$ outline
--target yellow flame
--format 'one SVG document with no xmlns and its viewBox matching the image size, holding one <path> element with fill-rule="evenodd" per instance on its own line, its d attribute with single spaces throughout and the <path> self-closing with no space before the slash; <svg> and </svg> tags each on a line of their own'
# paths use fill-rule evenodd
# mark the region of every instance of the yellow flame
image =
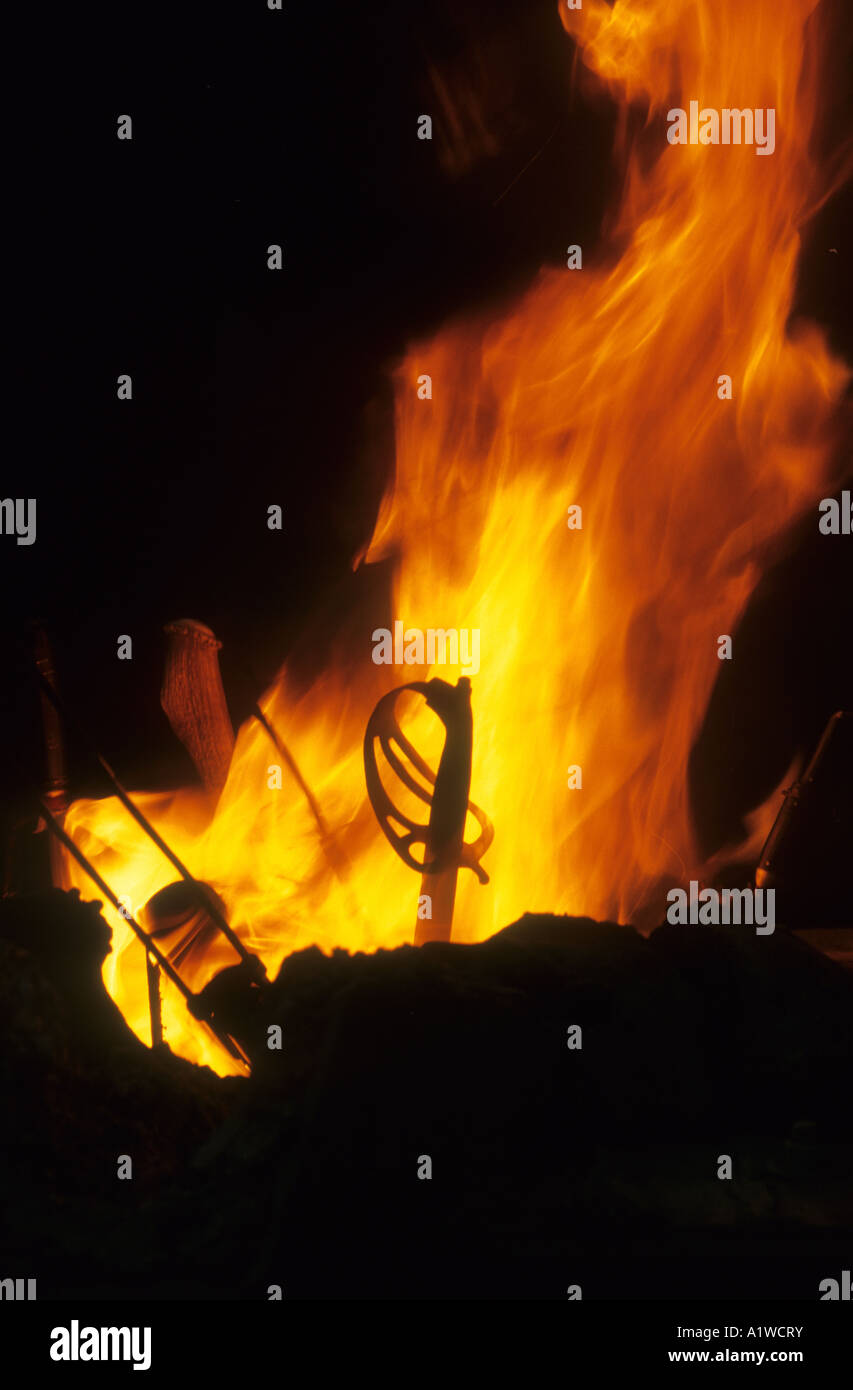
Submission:
<svg viewBox="0 0 853 1390">
<path fill-rule="evenodd" d="M 625 187 L 607 255 L 577 271 L 547 269 L 503 320 L 456 323 L 408 352 L 398 371 L 396 477 L 383 502 L 365 561 L 394 557 L 393 613 L 412 628 L 480 629 L 482 666 L 473 680 L 474 760 L 471 794 L 496 825 L 486 888 L 460 875 L 453 938 L 478 941 L 529 909 L 632 920 L 666 877 L 680 881 L 701 871 L 691 832 L 685 783 L 688 753 L 718 671 L 717 638 L 733 631 L 766 561 L 768 543 L 833 485 L 833 422 L 849 376 L 812 324 L 788 330 L 801 225 L 824 195 L 808 153 L 819 90 L 810 0 L 620 0 L 613 8 L 587 0 L 580 11 L 560 10 L 588 66 L 621 106 L 647 110 L 646 125 L 625 149 Z M 419 882 L 389 849 L 366 802 L 361 743 L 369 712 L 385 689 L 430 675 L 456 681 L 462 668 L 377 668 L 371 660 L 373 626 L 362 622 L 363 663 L 332 667 L 308 691 L 296 696 L 285 672 L 263 702 L 321 805 L 348 872 L 336 872 L 305 799 L 285 769 L 282 790 L 268 787 L 268 768 L 279 760 L 258 723 L 241 729 L 228 781 L 210 823 L 199 828 L 205 805 L 199 794 L 140 798 L 150 816 L 196 873 L 217 887 L 238 930 L 273 972 L 286 953 L 306 945 L 371 950 L 412 940 Z M 137 907 L 175 875 L 114 801 L 76 803 L 67 827 L 111 883 Z M 759 158 L 753 146 L 670 146 L 666 140 L 666 110 L 696 99 L 702 106 L 776 109 L 776 152 Z M 149 1037 L 142 952 L 125 923 L 113 916 L 115 948 L 105 978 L 135 1031 Z M 224 1071 L 233 1069 L 168 993 L 165 1036 L 175 1049 Z M 436 720 L 421 709 L 410 736 L 437 756 Z M 433 377 L 433 400 L 419 400 L 415 383 L 422 372 Z M 568 766 L 582 766 L 582 790 L 568 790 Z M 717 377 L 732 377 L 733 400 L 718 398 Z M 568 529 L 568 507 L 582 506 L 582 530 Z M 73 863 L 70 877 L 88 895 L 88 884 Z"/>
</svg>

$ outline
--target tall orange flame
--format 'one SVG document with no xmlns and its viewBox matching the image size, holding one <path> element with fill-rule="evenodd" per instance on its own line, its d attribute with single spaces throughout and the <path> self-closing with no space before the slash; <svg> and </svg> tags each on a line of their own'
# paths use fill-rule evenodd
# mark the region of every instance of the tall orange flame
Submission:
<svg viewBox="0 0 853 1390">
<path fill-rule="evenodd" d="M 688 755 L 718 669 L 717 638 L 732 633 L 767 559 L 768 544 L 833 486 L 833 421 L 849 376 L 812 324 L 788 330 L 801 226 L 825 195 L 808 153 L 819 91 L 810 0 L 620 0 L 614 7 L 585 0 L 581 10 L 560 9 L 586 63 L 621 106 L 647 110 L 646 127 L 625 154 L 625 190 L 607 254 L 580 270 L 547 270 L 501 322 L 461 322 L 411 350 L 397 372 L 397 469 L 364 559 L 394 558 L 394 617 L 414 628 L 480 629 L 482 666 L 472 682 L 475 728 L 472 794 L 497 827 L 486 861 L 491 885 L 460 877 L 453 937 L 479 941 L 529 908 L 633 921 L 661 883 L 700 875 L 685 792 Z M 412 940 L 418 879 L 392 855 L 365 800 L 361 740 L 370 709 L 384 690 L 412 679 L 459 677 L 461 667 L 391 669 L 372 665 L 370 627 L 365 626 L 361 670 L 332 669 L 297 699 L 285 673 L 263 701 L 320 802 L 349 871 L 332 870 L 305 800 L 285 774 L 283 790 L 268 789 L 268 768 L 278 760 L 257 723 L 241 729 L 227 785 L 209 825 L 198 829 L 201 803 L 192 793 L 142 798 L 146 810 L 197 874 L 213 883 L 225 900 L 234 925 L 273 971 L 286 953 L 307 944 L 372 949 Z M 67 827 L 114 885 L 137 907 L 174 875 L 114 801 L 76 802 Z M 702 106 L 775 109 L 776 152 L 757 158 L 754 146 L 672 146 L 666 142 L 666 110 L 696 99 Z M 140 1037 L 149 1037 L 142 950 L 118 916 L 106 983 Z M 175 1049 L 226 1072 L 231 1066 L 166 991 L 166 1037 Z M 435 721 L 421 709 L 411 728 L 415 745 L 435 748 Z M 420 400 L 415 385 L 422 372 L 432 377 L 433 399 Z M 582 767 L 582 789 L 568 789 L 568 766 Z M 717 380 L 731 376 L 734 399 L 719 399 Z M 568 528 L 568 508 L 582 507 L 582 529 Z M 70 878 L 88 895 L 88 883 L 71 863 Z"/>
</svg>

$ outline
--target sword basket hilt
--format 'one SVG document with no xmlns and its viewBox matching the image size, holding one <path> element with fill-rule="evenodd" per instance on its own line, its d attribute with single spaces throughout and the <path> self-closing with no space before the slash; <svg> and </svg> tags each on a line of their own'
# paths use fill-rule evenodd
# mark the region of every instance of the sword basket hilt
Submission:
<svg viewBox="0 0 853 1390">
<path fill-rule="evenodd" d="M 463 867 L 471 869 L 483 885 L 490 880 L 479 861 L 494 839 L 494 829 L 483 810 L 468 799 L 471 771 L 472 723 L 469 680 L 462 676 L 455 687 L 439 679 L 402 685 L 381 698 L 369 719 L 364 740 L 364 761 L 368 793 L 382 831 L 396 853 L 408 866 L 428 876 Z M 396 700 L 405 690 L 421 694 L 445 727 L 446 735 L 438 772 L 434 773 L 403 733 L 395 716 Z M 380 778 L 376 756 L 377 741 L 389 765 L 404 786 L 431 809 L 427 825 L 416 822 L 395 806 Z M 463 840 L 466 815 L 469 811 L 477 821 L 482 833 L 469 844 Z M 433 789 L 432 796 L 412 774 L 403 757 Z M 411 849 L 420 843 L 424 845 L 424 861 L 418 862 Z"/>
</svg>

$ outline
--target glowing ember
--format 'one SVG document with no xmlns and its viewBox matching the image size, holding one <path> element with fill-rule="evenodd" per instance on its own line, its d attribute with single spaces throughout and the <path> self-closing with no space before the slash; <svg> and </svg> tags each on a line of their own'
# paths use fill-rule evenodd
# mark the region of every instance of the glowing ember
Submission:
<svg viewBox="0 0 853 1390">
<path fill-rule="evenodd" d="M 502 322 L 455 325 L 409 353 L 397 376 L 397 472 L 363 560 L 395 556 L 394 610 L 363 624 L 363 662 L 357 669 L 334 667 L 297 700 L 284 673 L 262 704 L 296 756 L 351 870 L 346 878 L 332 871 L 309 806 L 285 769 L 282 790 L 267 787 L 275 752 L 257 723 L 243 727 L 215 816 L 198 792 L 138 798 L 182 858 L 224 897 L 234 927 L 274 972 L 285 953 L 310 944 L 371 950 L 412 940 L 418 879 L 391 853 L 366 800 L 362 737 L 374 703 L 391 687 L 435 675 L 455 682 L 463 666 L 384 667 L 371 662 L 374 627 L 480 630 L 479 670 L 473 677 L 474 753 L 471 797 L 488 812 L 497 833 L 485 861 L 490 885 L 460 874 L 453 939 L 479 941 L 527 910 L 554 910 L 631 921 L 666 881 L 702 876 L 690 829 L 686 788 L 687 757 L 718 670 L 717 637 L 732 632 L 767 560 L 768 543 L 833 486 L 831 425 L 848 374 L 810 324 L 787 333 L 801 224 L 824 196 L 807 153 L 820 83 L 812 57 L 814 0 L 620 0 L 613 8 L 587 0 L 579 11 L 560 10 L 588 65 L 620 103 L 644 103 L 649 121 L 626 158 L 626 185 L 612 240 L 619 260 L 546 272 Z M 175 875 L 120 807 L 113 800 L 75 803 L 66 827 L 135 910 Z M 775 150 L 667 143 L 667 109 L 702 107 L 775 109 Z M 149 1038 L 144 959 L 132 932 L 117 916 L 105 982 L 139 1036 Z M 164 994 L 165 1035 L 172 1048 L 223 1071 L 232 1069 L 168 989 Z M 413 743 L 437 766 L 441 726 L 422 708 L 406 729 Z M 432 376 L 433 400 L 417 398 L 421 373 Z M 582 766 L 582 789 L 568 789 L 571 765 Z M 93 894 L 75 864 L 69 876 L 87 897 Z M 717 381 L 731 376 L 732 400 L 719 399 Z M 573 506 L 582 507 L 582 529 L 567 524 Z"/>
</svg>

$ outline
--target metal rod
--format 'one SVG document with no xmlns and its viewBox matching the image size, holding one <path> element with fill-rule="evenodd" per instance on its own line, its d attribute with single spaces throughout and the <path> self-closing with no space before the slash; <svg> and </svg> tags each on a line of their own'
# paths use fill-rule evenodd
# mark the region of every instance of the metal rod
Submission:
<svg viewBox="0 0 853 1390">
<path fill-rule="evenodd" d="M 54 817 L 43 799 L 39 799 L 39 804 L 47 826 L 72 855 L 107 899 L 129 925 L 145 948 L 147 966 L 149 953 L 184 997 L 188 1010 L 194 1018 L 208 1028 L 215 1038 L 231 1056 L 236 1057 L 250 1069 L 249 1058 L 236 1040 L 221 1031 L 216 1024 L 211 1013 L 199 1013 L 198 995 L 192 992 L 173 968 L 167 958 L 152 939 L 139 925 L 119 900 L 99 873 Z M 152 1025 L 152 1044 L 154 1030 Z"/>
<path fill-rule="evenodd" d="M 159 983 L 159 968 L 146 949 L 146 964 L 152 1049 L 163 1044 L 162 1011 Z"/>
<path fill-rule="evenodd" d="M 64 751 L 61 718 L 55 703 L 50 702 L 42 688 L 40 699 L 44 739 L 46 780 L 45 799 L 55 815 L 61 818 L 67 810 L 69 802 L 68 783 Z M 46 628 L 40 620 L 32 625 L 35 665 L 41 679 L 55 692 L 57 682 L 55 669 Z M 51 837 L 49 842 L 51 877 L 54 886 L 63 887 L 65 883 L 64 866 L 61 849 L 57 841 Z"/>
<path fill-rule="evenodd" d="M 56 815 L 63 815 L 69 804 L 67 776 L 59 709 L 56 702 L 48 699 L 44 686 L 56 695 L 56 674 L 46 630 L 40 622 L 33 625 L 34 661 L 42 683 L 41 699 L 47 780 L 46 785 L 46 799 Z"/>
<path fill-rule="evenodd" d="M 158 964 L 187 1000 L 193 997 L 192 992 L 184 983 L 164 954 L 123 905 L 104 879 L 55 818 L 44 800 L 40 798 L 39 805 L 48 827 L 83 869 L 111 904 L 127 922 L 147 951 L 154 956 Z"/>
<path fill-rule="evenodd" d="M 327 825 L 318 802 L 302 774 L 293 756 L 263 712 L 259 704 L 255 702 L 251 712 L 267 733 L 278 753 L 284 761 L 306 799 L 317 827 L 323 850 L 333 870 L 342 882 L 346 882 L 351 867 L 345 854 L 339 849 Z"/>
<path fill-rule="evenodd" d="M 228 923 L 216 905 L 204 891 L 202 884 L 195 878 L 175 853 L 171 849 L 144 814 L 134 803 L 105 759 L 98 753 L 98 761 L 108 777 L 119 799 L 123 805 L 175 868 L 185 881 L 199 889 L 200 899 L 211 917 L 241 957 L 247 963 L 255 962 L 265 976 L 262 964 L 257 957 L 250 953 Z"/>
<path fill-rule="evenodd" d="M 267 733 L 279 754 L 285 761 L 289 770 L 306 798 L 322 838 L 328 837 L 329 832 L 318 803 L 302 774 L 293 756 L 264 714 L 259 704 L 255 702 L 251 712 Z"/>
<path fill-rule="evenodd" d="M 118 798 L 126 809 L 165 856 L 185 881 L 197 889 L 199 902 L 209 914 L 217 926 L 242 959 L 260 979 L 266 979 L 266 972 L 263 964 L 257 956 L 249 952 L 205 890 L 203 886 L 190 872 L 153 826 L 144 814 L 133 802 L 111 767 L 96 749 L 91 748 L 91 752 L 106 774 Z M 39 671 L 43 691 L 61 714 L 62 707 L 57 694 Z"/>
</svg>

